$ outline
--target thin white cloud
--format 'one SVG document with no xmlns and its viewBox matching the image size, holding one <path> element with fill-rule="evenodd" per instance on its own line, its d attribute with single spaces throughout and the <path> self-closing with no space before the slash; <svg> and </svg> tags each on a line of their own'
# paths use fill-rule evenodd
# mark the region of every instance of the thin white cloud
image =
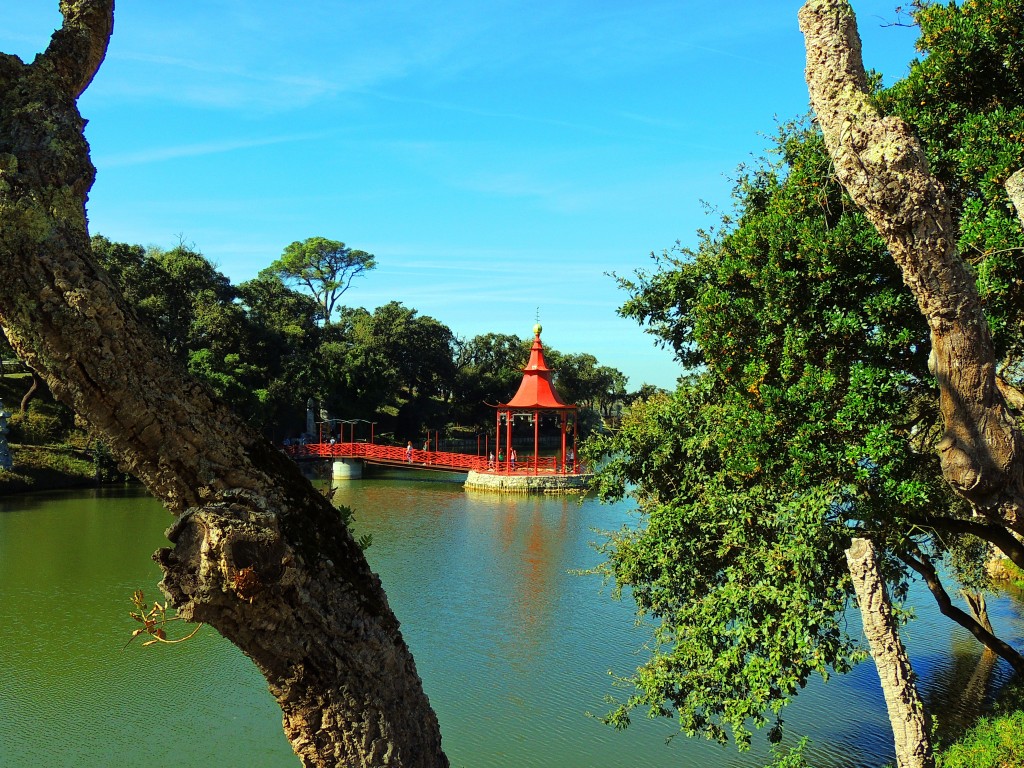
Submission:
<svg viewBox="0 0 1024 768">
<path fill-rule="evenodd" d="M 98 156 L 93 159 L 97 166 L 106 168 L 132 166 L 183 158 L 217 154 L 270 145 L 322 139 L 325 133 L 309 133 L 289 136 L 265 137 L 267 138 L 217 141 L 175 146 L 147 148 L 131 152 Z"/>
<path fill-rule="evenodd" d="M 426 107 L 443 111 L 495 119 L 503 122 L 514 121 L 550 126 L 599 135 L 614 136 L 615 132 L 602 125 L 568 121 L 537 114 L 488 109 L 456 102 L 401 96 L 379 90 L 364 90 L 357 93 L 384 101 L 400 104 Z"/>
<path fill-rule="evenodd" d="M 151 64 L 165 68 L 183 70 L 215 76 L 221 81 L 226 78 L 246 81 L 262 87 L 273 86 L 287 90 L 296 89 L 304 93 L 336 93 L 363 86 L 370 82 L 376 82 L 384 72 L 391 72 L 393 68 L 379 63 L 376 72 L 361 67 L 346 81 L 329 79 L 319 75 L 299 74 L 272 74 L 236 65 L 213 64 L 206 60 L 185 58 L 137 52 L 117 53 L 114 58 L 124 61 Z"/>
</svg>

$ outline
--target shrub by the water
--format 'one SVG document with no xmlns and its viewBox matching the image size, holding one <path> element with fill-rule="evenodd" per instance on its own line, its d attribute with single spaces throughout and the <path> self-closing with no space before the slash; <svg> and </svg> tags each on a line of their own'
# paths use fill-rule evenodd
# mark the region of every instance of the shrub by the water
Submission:
<svg viewBox="0 0 1024 768">
<path fill-rule="evenodd" d="M 51 413 L 46 413 L 31 409 L 25 414 L 14 412 L 9 421 L 10 432 L 8 438 L 10 442 L 37 445 L 41 445 L 62 440 L 65 430 L 60 417 Z"/>
<path fill-rule="evenodd" d="M 981 720 L 959 741 L 937 755 L 937 768 L 1021 768 L 1024 764 L 1024 711 L 1016 711 L 1000 716 Z"/>
</svg>

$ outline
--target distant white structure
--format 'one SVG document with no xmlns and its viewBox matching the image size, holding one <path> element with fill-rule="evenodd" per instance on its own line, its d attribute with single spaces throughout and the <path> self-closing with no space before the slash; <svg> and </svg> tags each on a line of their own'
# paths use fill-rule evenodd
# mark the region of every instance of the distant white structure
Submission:
<svg viewBox="0 0 1024 768">
<path fill-rule="evenodd" d="M 313 398 L 309 398 L 307 401 L 306 425 L 305 434 L 313 438 L 317 438 L 316 419 L 315 410 L 316 406 L 316 402 Z"/>
<path fill-rule="evenodd" d="M 10 453 L 6 436 L 9 431 L 7 420 L 11 414 L 5 411 L 3 407 L 2 401 L 0 401 L 0 470 L 11 470 L 13 467 L 13 459 Z"/>
</svg>

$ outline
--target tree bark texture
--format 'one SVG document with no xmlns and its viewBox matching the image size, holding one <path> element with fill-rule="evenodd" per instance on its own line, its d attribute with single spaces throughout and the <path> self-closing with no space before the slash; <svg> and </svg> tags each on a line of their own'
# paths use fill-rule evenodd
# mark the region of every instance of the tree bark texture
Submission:
<svg viewBox="0 0 1024 768">
<path fill-rule="evenodd" d="M 301 475 L 295 466 L 176 366 L 163 346 L 135 317 L 91 255 L 84 205 L 95 175 L 76 102 L 102 62 L 113 24 L 113 0 L 60 0 L 64 22 L 45 52 L 27 66 L 16 56 L 0 54 L 0 324 L 20 357 L 46 381 L 53 393 L 104 435 L 121 461 L 177 516 L 167 535 L 173 545 L 154 555 L 165 572 L 161 587 L 184 619 L 212 624 L 257 664 L 282 708 L 285 733 L 305 766 L 446 766 L 438 725 L 383 589 L 335 509 Z"/>
<path fill-rule="evenodd" d="M 956 230 L 944 188 L 928 171 L 925 155 L 910 127 L 898 117 L 882 117 L 869 94 L 853 11 L 846 0 L 808 0 L 798 14 L 807 49 L 806 76 L 812 103 L 838 178 L 881 235 L 930 327 L 932 345 L 930 364 L 939 386 L 939 403 L 946 430 L 939 446 L 944 477 L 980 514 L 1024 534 L 1022 503 L 1024 499 L 1024 441 L 997 386 L 994 350 L 973 277 L 956 251 Z"/>
<path fill-rule="evenodd" d="M 1020 169 L 1010 176 L 1003 185 L 1006 190 L 1009 198 L 1014 206 L 1022 227 L 1024 227 L 1024 169 Z"/>
<path fill-rule="evenodd" d="M 898 626 L 884 584 L 873 545 L 869 540 L 857 537 L 845 552 L 863 622 L 864 630 L 880 679 L 894 736 L 898 768 L 934 768 L 934 760 L 923 706 L 914 683 L 914 675 L 905 649 L 899 636 Z"/>
</svg>

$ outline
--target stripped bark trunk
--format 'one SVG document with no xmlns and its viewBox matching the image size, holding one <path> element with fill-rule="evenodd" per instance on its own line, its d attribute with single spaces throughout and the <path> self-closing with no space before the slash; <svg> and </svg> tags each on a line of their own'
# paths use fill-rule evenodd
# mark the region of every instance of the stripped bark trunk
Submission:
<svg viewBox="0 0 1024 768">
<path fill-rule="evenodd" d="M 92 257 L 84 206 L 94 175 L 76 102 L 103 60 L 113 23 L 113 0 L 61 0 L 63 26 L 30 66 L 14 56 L 0 54 L 0 286 L 0 321 L 13 348 L 59 397 L 106 437 L 117 456 L 177 517 L 167 536 L 174 546 L 154 555 L 164 570 L 163 590 L 184 619 L 209 622 L 256 662 L 282 708 L 285 733 L 306 766 L 446 766 L 438 725 L 381 585 L 334 508 L 303 478 L 294 465 L 185 374 L 129 309 Z"/>
<path fill-rule="evenodd" d="M 851 574 L 865 632 L 881 683 L 893 732 L 898 768 L 934 768 L 934 761 L 924 709 L 914 683 L 915 678 L 905 649 L 899 636 L 898 627 L 877 561 L 873 544 L 868 539 L 856 538 L 846 553 L 847 563 Z"/>
<path fill-rule="evenodd" d="M 1022 227 L 1024 227 L 1024 169 L 1020 169 L 1010 176 L 1003 185 L 1007 193 L 1016 210 L 1018 217 L 1021 222 Z"/>
<path fill-rule="evenodd" d="M 987 602 L 983 592 L 971 590 L 963 590 L 962 594 L 970 609 L 975 621 L 988 632 L 994 633 L 994 629 L 991 623 L 987 610 Z"/>
<path fill-rule="evenodd" d="M 812 103 L 839 180 L 880 233 L 930 327 L 932 346 L 929 364 L 939 386 L 939 405 L 946 429 L 938 447 L 945 479 L 970 504 L 977 514 L 1024 534 L 1024 440 L 998 388 L 993 344 L 972 275 L 956 251 L 956 230 L 944 187 L 929 173 L 923 150 L 910 127 L 898 117 L 882 117 L 870 98 L 853 11 L 846 0 L 809 0 L 798 13 L 807 48 L 806 76 Z"/>
</svg>

